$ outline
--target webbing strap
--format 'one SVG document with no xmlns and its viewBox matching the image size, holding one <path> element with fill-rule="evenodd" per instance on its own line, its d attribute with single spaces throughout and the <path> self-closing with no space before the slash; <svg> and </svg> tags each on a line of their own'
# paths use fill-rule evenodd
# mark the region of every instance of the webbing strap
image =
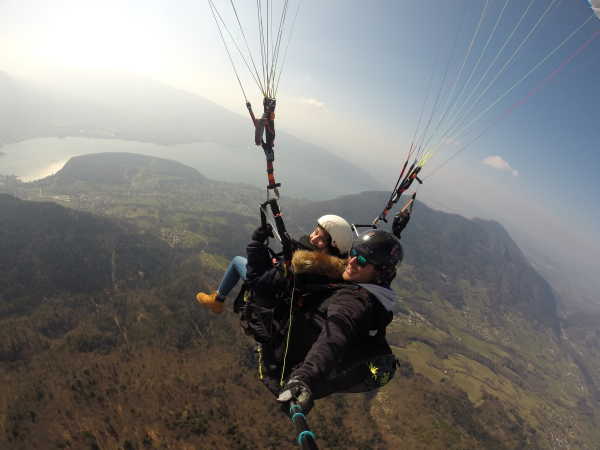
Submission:
<svg viewBox="0 0 600 450">
<path fill-rule="evenodd" d="M 273 190 L 277 198 L 279 198 L 279 193 L 278 188 L 282 185 L 276 182 L 274 172 L 273 163 L 275 159 L 274 151 L 275 129 L 275 113 L 276 101 L 272 98 L 265 97 L 263 101 L 264 112 L 261 118 L 257 119 L 254 114 L 251 104 L 247 101 L 246 105 L 255 128 L 254 139 L 256 145 L 262 147 L 265 155 L 267 166 L 267 175 L 268 181 L 267 190 Z"/>
</svg>

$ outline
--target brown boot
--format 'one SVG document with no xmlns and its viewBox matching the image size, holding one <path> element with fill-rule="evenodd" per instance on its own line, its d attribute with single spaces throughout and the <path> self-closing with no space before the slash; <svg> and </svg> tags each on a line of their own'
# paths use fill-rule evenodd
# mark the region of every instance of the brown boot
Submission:
<svg viewBox="0 0 600 450">
<path fill-rule="evenodd" d="M 200 291 L 196 296 L 196 300 L 202 305 L 210 309 L 213 313 L 218 314 L 222 313 L 224 309 L 224 299 L 218 295 L 216 291 L 210 294 L 206 294 Z"/>
</svg>

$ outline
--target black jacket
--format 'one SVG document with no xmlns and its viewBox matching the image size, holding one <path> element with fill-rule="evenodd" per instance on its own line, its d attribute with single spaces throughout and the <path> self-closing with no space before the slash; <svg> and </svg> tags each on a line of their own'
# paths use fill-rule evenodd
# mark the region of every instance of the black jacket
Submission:
<svg viewBox="0 0 600 450">
<path fill-rule="evenodd" d="M 297 313 L 292 324 L 292 341 L 288 347 L 287 363 L 294 367 L 291 376 L 300 378 L 311 388 L 317 397 L 327 394 L 330 388 L 326 387 L 330 381 L 341 377 L 335 390 L 346 390 L 363 379 L 365 375 L 362 371 L 356 380 L 356 373 L 347 380 L 342 376 L 344 372 L 360 365 L 364 365 L 379 356 L 392 354 L 385 336 L 385 330 L 393 317 L 393 313 L 385 307 L 380 298 L 369 290 L 375 291 L 386 289 L 376 285 L 358 285 L 349 283 L 340 285 L 336 290 L 324 297 L 317 307 L 300 309 Z M 393 292 L 387 289 L 389 298 L 393 297 Z"/>
<path fill-rule="evenodd" d="M 316 285 L 341 280 L 341 275 L 344 269 L 345 260 L 316 250 L 308 241 L 308 236 L 304 236 L 293 242 L 293 255 L 290 268 L 280 261 L 273 261 L 266 245 L 262 242 L 252 241 L 247 245 L 247 267 L 246 284 L 255 294 L 261 304 L 265 306 L 273 306 L 278 303 L 279 299 L 289 297 L 293 285 L 299 289 L 306 285 Z M 295 278 L 291 277 L 293 272 Z"/>
<path fill-rule="evenodd" d="M 296 251 L 292 259 L 291 269 L 293 276 L 280 264 L 273 264 L 264 244 L 253 241 L 248 246 L 247 282 L 261 304 L 274 309 L 273 318 L 277 323 L 275 335 L 270 343 L 270 352 L 276 364 L 281 368 L 285 358 L 286 375 L 299 377 L 311 387 L 317 398 L 333 391 L 349 388 L 357 379 L 345 379 L 331 387 L 326 380 L 332 380 L 348 369 L 382 355 L 391 355 L 391 350 L 385 338 L 385 329 L 392 319 L 395 294 L 390 289 L 370 284 L 361 285 L 343 282 L 341 277 L 345 264 L 344 260 L 315 251 Z M 291 339 L 287 341 L 290 302 L 293 302 L 293 311 Z"/>
</svg>

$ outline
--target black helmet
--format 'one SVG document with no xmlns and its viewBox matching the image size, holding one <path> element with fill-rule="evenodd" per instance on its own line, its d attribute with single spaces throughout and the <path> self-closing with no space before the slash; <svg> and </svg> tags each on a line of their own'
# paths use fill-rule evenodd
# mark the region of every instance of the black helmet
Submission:
<svg viewBox="0 0 600 450">
<path fill-rule="evenodd" d="M 376 266 L 384 267 L 389 266 L 394 267 L 403 260 L 403 251 L 401 243 L 395 236 L 388 232 L 380 230 L 370 230 L 360 234 L 353 244 L 352 249 L 350 254 L 354 253 L 358 255 L 362 255 L 368 262 Z"/>
</svg>

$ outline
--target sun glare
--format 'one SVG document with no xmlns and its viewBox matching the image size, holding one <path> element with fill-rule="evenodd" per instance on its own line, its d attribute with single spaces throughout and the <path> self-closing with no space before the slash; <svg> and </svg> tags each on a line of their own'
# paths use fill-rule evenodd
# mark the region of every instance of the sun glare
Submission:
<svg viewBox="0 0 600 450">
<path fill-rule="evenodd" d="M 115 70 L 143 73 L 155 72 L 160 67 L 165 45 L 168 40 L 163 34 L 156 23 L 130 9 L 124 4 L 117 5 L 103 2 L 94 4 L 83 2 L 68 4 L 53 12 L 42 29 L 37 29 L 29 44 L 31 55 L 45 61 L 48 65 L 63 68 Z"/>
</svg>

